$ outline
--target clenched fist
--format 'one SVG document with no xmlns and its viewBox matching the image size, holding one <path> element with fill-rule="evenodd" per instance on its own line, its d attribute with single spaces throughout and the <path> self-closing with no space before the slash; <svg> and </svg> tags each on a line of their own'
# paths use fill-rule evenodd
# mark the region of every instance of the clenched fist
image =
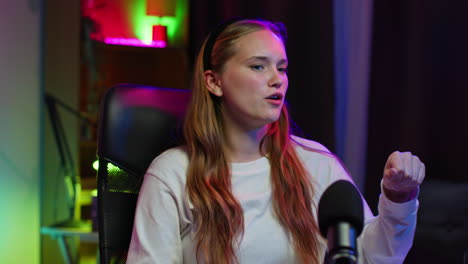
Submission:
<svg viewBox="0 0 468 264">
<path fill-rule="evenodd" d="M 423 181 L 425 177 L 425 166 L 418 157 L 409 152 L 404 152 L 394 151 L 388 158 L 384 169 L 383 180 L 383 191 L 388 198 L 394 202 L 402 203 L 413 199 L 418 195 L 419 186 Z"/>
</svg>

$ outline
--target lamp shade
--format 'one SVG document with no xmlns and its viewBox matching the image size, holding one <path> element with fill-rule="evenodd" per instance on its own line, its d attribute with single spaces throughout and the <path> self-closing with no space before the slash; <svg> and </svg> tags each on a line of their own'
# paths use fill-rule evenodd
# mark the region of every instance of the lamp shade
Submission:
<svg viewBox="0 0 468 264">
<path fill-rule="evenodd" d="M 152 37 L 153 45 L 160 47 L 165 47 L 167 44 L 167 27 L 162 25 L 156 25 L 152 27 Z"/>
</svg>

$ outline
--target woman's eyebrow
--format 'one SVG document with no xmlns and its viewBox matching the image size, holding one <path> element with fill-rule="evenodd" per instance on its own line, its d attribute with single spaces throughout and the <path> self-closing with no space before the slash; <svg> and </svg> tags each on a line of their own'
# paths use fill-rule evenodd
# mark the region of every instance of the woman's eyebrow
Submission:
<svg viewBox="0 0 468 264">
<path fill-rule="evenodd" d="M 267 63 L 271 61 L 271 59 L 269 57 L 265 56 L 253 56 L 245 60 L 248 62 L 257 61 L 261 61 Z M 288 62 L 288 60 L 284 58 L 280 60 L 279 60 L 277 64 L 287 64 Z"/>
</svg>

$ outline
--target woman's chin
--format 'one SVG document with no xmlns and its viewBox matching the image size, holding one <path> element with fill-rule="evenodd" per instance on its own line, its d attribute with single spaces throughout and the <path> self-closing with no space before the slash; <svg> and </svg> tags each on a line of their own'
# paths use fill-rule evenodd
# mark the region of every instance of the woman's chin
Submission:
<svg viewBox="0 0 468 264">
<path fill-rule="evenodd" d="M 264 124 L 263 122 L 262 126 L 267 125 L 269 125 L 279 120 L 280 116 L 281 115 L 273 115 L 275 116 L 266 117 L 264 120 Z"/>
</svg>

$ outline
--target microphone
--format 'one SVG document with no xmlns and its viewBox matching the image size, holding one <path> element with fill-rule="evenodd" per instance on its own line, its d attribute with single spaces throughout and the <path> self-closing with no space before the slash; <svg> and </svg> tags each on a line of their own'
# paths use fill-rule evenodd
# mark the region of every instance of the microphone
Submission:
<svg viewBox="0 0 468 264">
<path fill-rule="evenodd" d="M 363 207 L 361 195 L 354 185 L 350 182 L 345 180 L 339 180 L 328 187 L 325 191 L 320 200 L 318 207 L 318 217 L 320 232 L 328 241 L 328 264 L 353 264 L 357 263 L 357 238 L 363 230 Z"/>
</svg>

